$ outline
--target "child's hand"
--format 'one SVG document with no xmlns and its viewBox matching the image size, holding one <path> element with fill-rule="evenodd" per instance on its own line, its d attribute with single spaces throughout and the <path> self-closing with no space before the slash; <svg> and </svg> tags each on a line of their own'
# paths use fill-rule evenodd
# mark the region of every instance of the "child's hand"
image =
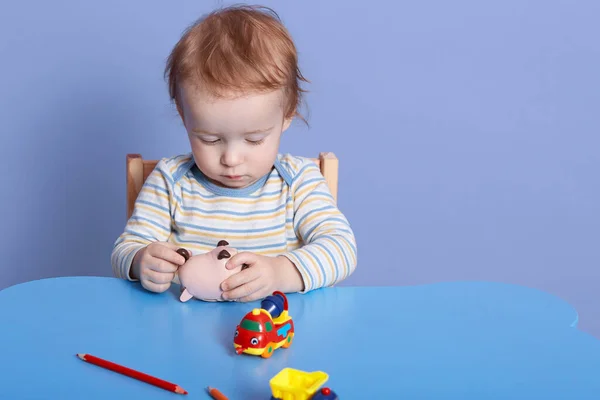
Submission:
<svg viewBox="0 0 600 400">
<path fill-rule="evenodd" d="M 264 256 L 249 252 L 240 252 L 233 256 L 226 264 L 226 268 L 233 269 L 244 264 L 248 267 L 230 277 L 221 283 L 221 287 L 223 291 L 222 299 L 229 300 L 235 300 L 245 302 L 252 301 L 266 297 L 276 290 L 287 291 L 297 291 L 302 289 L 302 280 L 300 274 L 292 263 L 286 258 L 281 256 L 277 257 Z"/>
<path fill-rule="evenodd" d="M 185 258 L 176 251 L 179 247 L 167 242 L 155 242 L 138 251 L 133 260 L 131 271 L 131 276 L 135 279 L 139 279 L 143 287 L 150 291 L 159 293 L 167 290 L 171 284 L 179 267 L 185 263 Z"/>
</svg>

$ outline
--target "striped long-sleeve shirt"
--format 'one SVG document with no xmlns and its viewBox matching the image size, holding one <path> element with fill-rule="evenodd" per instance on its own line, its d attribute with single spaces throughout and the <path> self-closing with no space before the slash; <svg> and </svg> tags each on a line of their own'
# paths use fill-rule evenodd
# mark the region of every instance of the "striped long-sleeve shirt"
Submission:
<svg viewBox="0 0 600 400">
<path fill-rule="evenodd" d="M 304 283 L 304 293 L 322 287 L 333 285 L 348 277 L 357 266 L 357 248 L 354 234 L 346 217 L 340 212 L 318 167 L 311 159 L 279 153 L 270 173 L 250 186 L 240 189 L 226 188 L 213 184 L 197 167 L 190 153 L 160 160 L 145 182 L 138 196 L 133 213 L 115 244 L 111 257 L 113 272 L 118 277 L 131 280 L 129 273 L 133 258 L 137 251 L 155 241 L 171 242 L 196 254 L 211 251 L 222 238 L 239 251 L 248 251 L 271 256 L 284 255 L 298 268 Z"/>
</svg>

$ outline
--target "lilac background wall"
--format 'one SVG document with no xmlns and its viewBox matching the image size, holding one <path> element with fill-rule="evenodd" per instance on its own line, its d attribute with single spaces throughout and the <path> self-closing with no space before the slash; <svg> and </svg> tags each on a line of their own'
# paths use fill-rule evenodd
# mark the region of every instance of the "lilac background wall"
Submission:
<svg viewBox="0 0 600 400">
<path fill-rule="evenodd" d="M 313 157 L 320 151 L 334 151 L 341 160 L 339 204 L 357 231 L 360 268 L 344 285 L 408 285 L 450 280 L 490 280 L 529 285 L 561 296 L 580 311 L 581 328 L 600 336 L 599 246 L 600 238 L 600 73 L 600 3 L 596 1 L 409 1 L 311 1 L 268 1 L 263 4 L 274 6 L 297 40 L 303 71 L 312 82 L 308 98 L 311 129 L 297 123 L 285 136 L 282 150 Z M 221 1 L 122 1 L 82 2 L 74 0 L 37 1 L 7 3 L 0 14 L 0 154 L 4 167 L 1 173 L 0 289 L 26 280 L 65 275 L 110 275 L 109 250 L 125 223 L 124 154 L 137 151 L 149 159 L 187 151 L 186 135 L 169 101 L 162 73 L 168 52 L 187 25 Z"/>
</svg>

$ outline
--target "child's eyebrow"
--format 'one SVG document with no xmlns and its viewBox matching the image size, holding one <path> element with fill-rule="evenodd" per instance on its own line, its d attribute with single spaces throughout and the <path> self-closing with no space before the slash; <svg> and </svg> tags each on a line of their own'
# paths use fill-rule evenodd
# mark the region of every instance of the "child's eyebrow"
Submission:
<svg viewBox="0 0 600 400">
<path fill-rule="evenodd" d="M 272 126 L 267 128 L 262 129 L 258 129 L 249 131 L 243 133 L 244 135 L 262 133 L 272 130 L 274 127 Z M 217 136 L 221 134 L 207 131 L 202 129 L 193 129 L 192 131 L 195 133 L 210 135 Z"/>
</svg>

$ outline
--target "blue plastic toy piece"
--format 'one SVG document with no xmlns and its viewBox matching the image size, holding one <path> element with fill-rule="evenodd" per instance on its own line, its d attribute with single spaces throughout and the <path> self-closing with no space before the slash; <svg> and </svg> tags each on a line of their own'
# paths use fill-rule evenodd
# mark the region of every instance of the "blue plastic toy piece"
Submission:
<svg viewBox="0 0 600 400">
<path fill-rule="evenodd" d="M 285 301 L 283 297 L 279 294 L 273 294 L 275 295 L 270 295 L 263 299 L 261 303 L 261 308 L 269 312 L 272 318 L 277 318 L 284 310 L 284 305 Z"/>
<path fill-rule="evenodd" d="M 312 396 L 311 400 L 339 400 L 339 398 L 335 392 L 329 388 L 325 387 L 323 388 L 322 388 L 318 391 Z"/>
</svg>

